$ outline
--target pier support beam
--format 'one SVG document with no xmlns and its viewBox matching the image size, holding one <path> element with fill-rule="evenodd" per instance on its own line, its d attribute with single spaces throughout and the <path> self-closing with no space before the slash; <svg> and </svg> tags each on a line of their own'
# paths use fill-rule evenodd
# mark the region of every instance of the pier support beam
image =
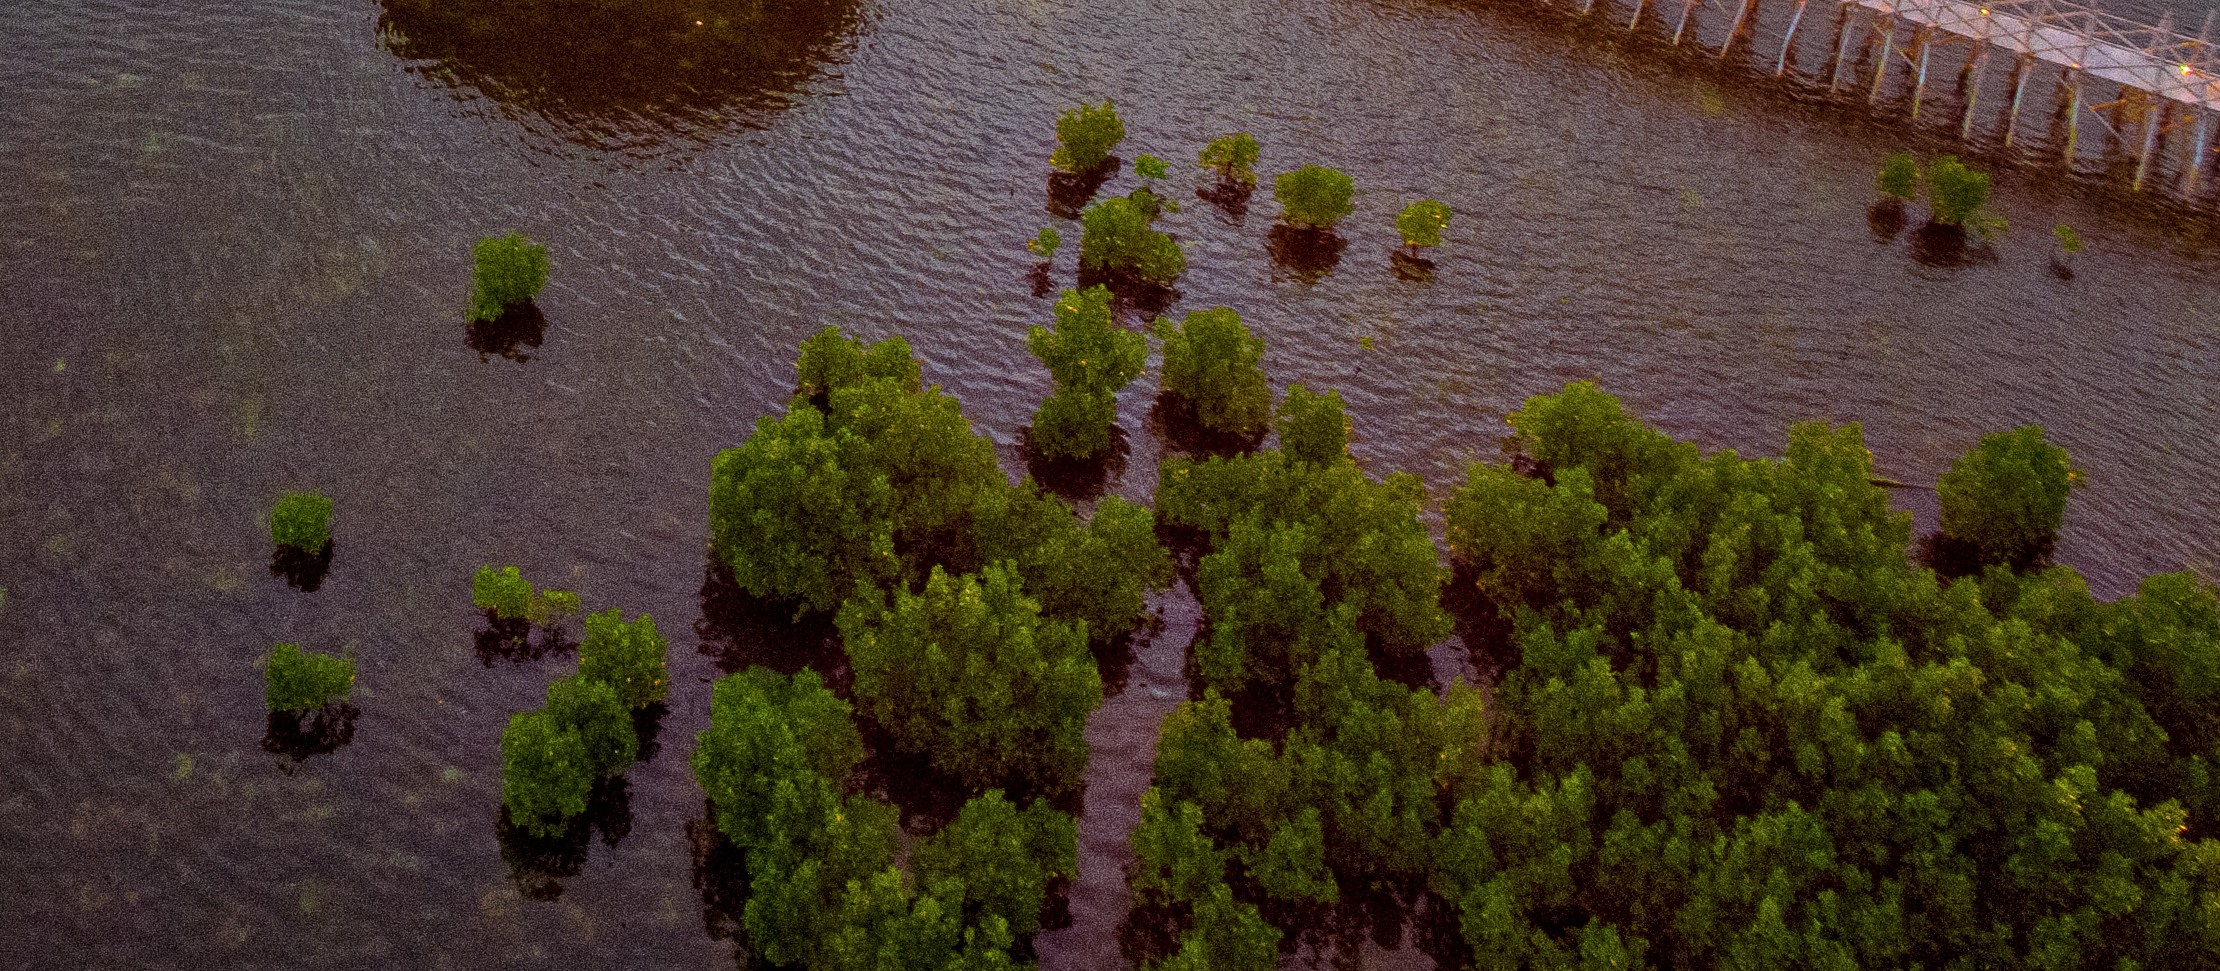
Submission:
<svg viewBox="0 0 2220 971">
<path fill-rule="evenodd" d="M 2197 127 L 2190 156 L 2187 161 L 2187 168 L 2183 194 L 2186 199 L 2194 196 L 2201 169 L 2204 165 L 2212 118 L 2212 113 L 2205 111 L 2198 111 Z"/>
<path fill-rule="evenodd" d="M 1775 77 L 1784 75 L 1787 60 L 1808 0 L 1797 0 L 1796 6 L 1784 38 L 1776 64 Z"/>
<path fill-rule="evenodd" d="M 2069 168 L 2072 164 L 2078 140 L 2078 115 L 2081 109 L 2081 93 L 2073 70 L 2069 69 L 2062 75 L 2061 84 L 2067 98 L 2068 131 L 2062 158 Z"/>
<path fill-rule="evenodd" d="M 1636 5 L 1634 11 L 1627 24 L 1627 29 L 1631 32 L 1637 28 L 1647 0 L 1636 0 Z"/>
<path fill-rule="evenodd" d="M 1930 51 L 1933 41 L 1930 31 L 1924 27 L 1915 28 L 1914 42 L 1919 50 L 1916 65 L 1917 72 L 1911 107 L 1910 116 L 1913 120 L 1917 119 L 1923 97 Z"/>
<path fill-rule="evenodd" d="M 2016 120 L 2022 106 L 2026 85 L 2030 76 L 2030 57 L 2023 55 L 2016 59 L 2013 71 L 2013 94 L 2005 127 L 2003 143 L 2008 149 L 2011 145 L 2016 128 Z"/>
<path fill-rule="evenodd" d="M 1967 71 L 1966 98 L 1960 128 L 1961 141 L 1970 140 L 1970 131 L 1981 83 L 1983 79 L 1989 47 L 1984 43 L 1978 47 L 1969 64 Z"/>
<path fill-rule="evenodd" d="M 1758 0 L 1744 0 L 1719 53 L 1719 59 L 1724 61 L 1733 47 L 1736 40 L 1742 32 L 1744 25 L 1757 5 Z"/>
<path fill-rule="evenodd" d="M 1672 44 L 1678 47 L 1687 28 L 1692 21 L 1697 7 L 1701 0 L 1687 0 L 1677 28 L 1672 39 Z"/>
<path fill-rule="evenodd" d="M 1833 93 L 1839 88 L 1843 67 L 1847 57 L 1847 49 L 1853 36 L 1848 4 L 1843 4 L 1838 7 L 1837 38 L 1830 77 L 1829 92 Z"/>
<path fill-rule="evenodd" d="M 1869 94 L 1869 103 L 1877 103 L 1888 75 L 1893 49 L 1893 38 L 1896 25 L 1892 19 L 1880 25 L 1883 44 L 1874 79 Z"/>
<path fill-rule="evenodd" d="M 2148 171 L 2151 159 L 2167 114 L 2170 114 L 2170 104 L 2166 112 L 2162 112 L 2157 104 L 2145 107 L 2144 137 L 2133 179 L 2132 186 L 2133 191 L 2140 191 Z"/>
</svg>

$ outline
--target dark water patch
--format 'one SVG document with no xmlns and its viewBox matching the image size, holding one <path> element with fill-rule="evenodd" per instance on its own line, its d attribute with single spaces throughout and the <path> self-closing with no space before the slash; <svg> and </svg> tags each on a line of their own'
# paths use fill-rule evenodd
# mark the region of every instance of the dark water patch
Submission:
<svg viewBox="0 0 2220 971">
<path fill-rule="evenodd" d="M 1090 503 L 1102 496 L 1112 481 L 1123 475 L 1131 450 L 1126 430 L 1121 426 L 1112 426 L 1110 444 L 1101 454 L 1086 458 L 1052 457 L 1043 454 L 1033 441 L 1031 425 L 1019 429 L 1020 450 L 1026 464 L 1026 471 L 1045 491 L 1076 505 Z"/>
<path fill-rule="evenodd" d="M 623 775 L 596 783 L 588 797 L 586 810 L 557 835 L 536 835 L 512 823 L 505 805 L 495 812 L 495 836 L 503 862 L 518 893 L 527 900 L 545 902 L 562 897 L 566 881 L 582 874 L 595 835 L 605 848 L 613 848 L 632 832 L 633 820 L 630 780 Z"/>
<path fill-rule="evenodd" d="M 1196 197 L 1209 203 L 1226 227 L 1240 228 L 1244 225 L 1255 186 L 1237 181 L 1225 180 L 1196 188 Z"/>
<path fill-rule="evenodd" d="M 314 593 L 321 587 L 333 561 L 335 542 L 328 540 L 319 551 L 312 553 L 290 546 L 279 546 L 273 551 L 269 565 L 269 575 L 283 580 L 289 585 L 305 593 Z"/>
<path fill-rule="evenodd" d="M 1317 285 L 1338 266 L 1347 242 L 1340 234 L 1330 229 L 1277 224 L 1270 231 L 1267 244 L 1274 266 L 1288 278 L 1309 285 Z"/>
<path fill-rule="evenodd" d="M 1197 416 L 1194 403 L 1182 395 L 1161 392 L 1153 402 L 1147 417 L 1148 431 L 1164 440 L 1169 449 L 1197 460 L 1253 454 L 1261 445 L 1269 431 L 1261 428 L 1250 434 L 1231 434 L 1204 427 Z"/>
<path fill-rule="evenodd" d="M 1045 212 L 1059 219 L 1077 220 L 1104 184 L 1121 170 L 1122 159 L 1112 155 L 1092 169 L 1076 173 L 1053 170 L 1047 175 Z"/>
<path fill-rule="evenodd" d="M 483 667 L 491 667 L 497 661 L 522 663 L 536 661 L 552 655 L 558 656 L 574 652 L 578 645 L 562 626 L 537 624 L 526 618 L 501 618 L 491 607 L 481 611 L 481 626 L 473 633 L 473 653 Z"/>
<path fill-rule="evenodd" d="M 1148 279 L 1129 268 L 1087 268 L 1083 266 L 1076 277 L 1080 290 L 1102 285 L 1112 293 L 1112 315 L 1122 326 L 1145 330 L 1151 321 L 1167 312 L 1182 296 L 1177 286 Z"/>
<path fill-rule="evenodd" d="M 491 319 L 477 319 L 469 322 L 466 331 L 466 343 L 483 361 L 492 356 L 503 357 L 523 364 L 531 359 L 529 351 L 540 347 L 544 339 L 546 318 L 535 302 L 526 301 L 505 308 L 498 317 Z"/>
<path fill-rule="evenodd" d="M 1885 199 L 1872 204 L 1867 211 L 1867 224 L 1877 243 L 1887 244 L 1893 242 L 1906 224 L 1905 204 L 1901 200 Z"/>
<path fill-rule="evenodd" d="M 750 595 L 734 581 L 730 566 L 711 554 L 705 561 L 699 595 L 700 612 L 693 629 L 699 640 L 698 653 L 714 660 L 718 672 L 729 674 L 759 665 L 789 676 L 806 668 L 818 671 L 837 694 L 847 695 L 847 661 L 830 614 L 808 611 L 795 603 Z"/>
<path fill-rule="evenodd" d="M 350 702 L 337 702 L 311 712 L 268 712 L 262 750 L 281 757 L 280 768 L 289 775 L 300 762 L 314 756 L 332 753 L 352 743 L 360 708 Z"/>
<path fill-rule="evenodd" d="M 563 140 L 632 157 L 654 157 L 674 148 L 697 150 L 712 144 L 729 128 L 760 128 L 794 101 L 803 84 L 828 66 L 860 19 L 854 0 L 628 0 L 622 4 L 588 0 L 528 0 L 495 4 L 485 0 L 381 0 L 377 42 L 396 57 L 422 62 L 411 69 L 446 86 L 471 88 L 499 105 L 509 119 L 546 127 Z"/>
<path fill-rule="evenodd" d="M 1037 299 L 1045 299 L 1054 295 L 1055 289 L 1052 275 L 1053 265 L 1047 260 L 1034 265 L 1027 274 L 1032 296 Z"/>
<path fill-rule="evenodd" d="M 1419 283 L 1431 282 L 1434 278 L 1437 267 L 1433 260 L 1400 250 L 1394 250 L 1389 253 L 1390 269 L 1398 279 L 1408 282 Z"/>
</svg>

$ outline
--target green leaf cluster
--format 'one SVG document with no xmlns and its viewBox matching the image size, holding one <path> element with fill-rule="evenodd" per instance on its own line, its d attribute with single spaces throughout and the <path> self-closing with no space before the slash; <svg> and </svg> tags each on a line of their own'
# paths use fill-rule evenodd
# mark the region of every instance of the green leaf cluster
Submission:
<svg viewBox="0 0 2220 971">
<path fill-rule="evenodd" d="M 329 526 L 333 507 L 331 499 L 315 491 L 296 491 L 286 493 L 273 507 L 270 521 L 271 539 L 276 546 L 313 554 L 323 551 L 330 542 Z"/>
<path fill-rule="evenodd" d="M 930 551 L 961 541 L 973 503 L 984 493 L 1007 487 L 989 440 L 973 432 L 955 399 L 935 388 L 920 388 L 917 364 L 898 337 L 867 346 L 828 328 L 804 345 L 800 364 L 801 392 L 783 417 L 758 419 L 754 433 L 740 447 L 720 452 L 713 465 L 710 498 L 712 548 L 732 568 L 735 581 L 751 595 L 789 600 L 808 610 L 831 611 L 854 592 L 890 582 L 903 574 L 895 548 Z"/>
<path fill-rule="evenodd" d="M 2211 967 L 2220 932 L 2220 844 L 2211 839 L 2214 719 L 2192 712 L 2216 685 L 2220 614 L 2212 589 L 2186 576 L 2153 577 L 2134 598 L 2102 604 L 2065 568 L 2024 576 L 2000 570 L 1946 584 L 1908 559 L 1909 517 L 1890 508 L 1856 426 L 1796 425 L 1781 459 L 1702 453 L 1643 426 L 1591 385 L 1529 400 L 1511 420 L 1528 468 L 1477 467 L 1444 508 L 1454 561 L 1505 626 L 1516 666 L 1498 683 L 1482 751 L 1442 762 L 1449 817 L 1429 844 L 1429 887 L 1460 906 L 1464 936 L 1480 966 L 1771 967 Z M 1963 464 L 1965 488 L 2013 511 L 1992 526 L 2010 548 L 2064 499 L 2066 463 L 2025 431 Z M 1974 484 L 1991 474 L 2048 482 L 2025 492 Z"/>
<path fill-rule="evenodd" d="M 1353 213 L 1353 180 L 1341 171 L 1323 166 L 1307 165 L 1297 170 L 1281 174 L 1275 178 L 1274 196 L 1283 208 L 1282 219 L 1290 225 L 1303 228 L 1330 229 L 1341 219 Z"/>
<path fill-rule="evenodd" d="M 321 708 L 335 701 L 345 700 L 349 696 L 356 674 L 352 661 L 342 657 L 304 650 L 294 643 L 276 645 L 265 661 L 266 703 L 271 712 L 303 712 Z"/>
<path fill-rule="evenodd" d="M 1131 197 L 1110 197 L 1092 204 L 1082 212 L 1081 265 L 1083 269 L 1107 272 L 1130 272 L 1148 281 L 1163 285 L 1172 284 L 1185 270 L 1185 253 L 1174 239 L 1152 228 L 1158 207 L 1152 192 L 1146 199 Z"/>
<path fill-rule="evenodd" d="M 550 270 L 546 248 L 513 231 L 502 236 L 481 238 L 473 247 L 473 288 L 468 318 L 473 321 L 497 319 L 507 307 L 527 302 L 536 296 L 545 285 Z"/>
<path fill-rule="evenodd" d="M 2068 255 L 2076 254 L 2082 251 L 2085 245 L 2083 239 L 2075 229 L 2069 225 L 2061 223 L 2054 227 L 2053 232 L 2054 238 L 2064 253 Z"/>
<path fill-rule="evenodd" d="M 1936 158 L 1927 168 L 1926 181 L 1928 186 L 1931 217 L 1937 223 L 1948 226 L 1966 225 L 1982 212 L 1990 196 L 1990 180 L 1988 174 L 1967 167 L 1954 156 L 1947 155 Z"/>
<path fill-rule="evenodd" d="M 1146 338 L 1117 326 L 1112 315 L 1110 291 L 1099 284 L 1086 290 L 1065 290 L 1055 305 L 1054 330 L 1036 325 L 1030 329 L 1028 344 L 1033 355 L 1049 368 L 1056 388 L 1036 413 L 1033 436 L 1036 447 L 1052 458 L 1089 458 L 1100 454 L 1110 445 L 1118 391 L 1140 375 L 1148 353 Z"/>
<path fill-rule="evenodd" d="M 1255 165 L 1259 157 L 1259 145 L 1249 133 L 1234 133 L 1214 139 L 1201 150 L 1199 157 L 1199 167 L 1217 170 L 1223 180 L 1252 186 L 1256 180 Z"/>
<path fill-rule="evenodd" d="M 2047 442 L 2040 426 L 2026 425 L 2013 430 L 1984 435 L 1975 449 L 1960 459 L 1937 482 L 1943 537 L 1973 549 L 1980 564 L 2025 570 L 2048 555 L 2063 521 L 2069 491 L 2080 481 L 2064 450 Z"/>
<path fill-rule="evenodd" d="M 1013 935 L 1026 935 L 1040 929 L 1040 914 L 1052 878 L 1077 876 L 1077 827 L 1074 818 L 1037 799 L 1021 811 L 997 789 L 966 802 L 954 821 L 933 836 L 920 842 L 913 858 L 915 876 L 920 885 L 960 887 L 963 919 L 978 926 L 997 921 Z"/>
<path fill-rule="evenodd" d="M 552 589 L 536 590 L 515 565 L 509 565 L 497 570 L 488 565 L 481 565 L 472 578 L 473 605 L 504 621 L 524 620 L 540 624 L 554 624 L 582 610 L 582 602 L 576 592 Z"/>
<path fill-rule="evenodd" d="M 667 640 L 658 633 L 651 616 L 643 614 L 630 623 L 623 622 L 620 610 L 613 608 L 586 618 L 584 639 L 579 648 L 579 675 L 607 684 L 628 710 L 641 708 L 664 700 L 668 696 Z"/>
<path fill-rule="evenodd" d="M 1272 393 L 1260 363 L 1266 342 L 1253 336 L 1235 311 L 1224 307 L 1189 312 L 1178 325 L 1160 317 L 1155 330 L 1163 341 L 1162 392 L 1191 404 L 1198 424 L 1212 432 L 1237 436 L 1260 435 L 1269 425 L 1272 414 Z"/>
<path fill-rule="evenodd" d="M 932 756 L 936 766 L 978 790 L 1015 785 L 1040 793 L 1061 793 L 1078 786 L 1089 751 L 1083 733 L 1087 716 L 1101 703 L 1102 683 L 1087 645 L 1085 624 L 1042 619 L 1038 601 L 1024 595 L 1013 564 L 994 562 L 975 574 L 950 575 L 935 566 L 921 595 L 897 587 L 890 606 L 855 598 L 841 611 L 838 622 L 854 673 L 855 694 L 864 711 L 886 730 L 898 750 Z"/>
<path fill-rule="evenodd" d="M 710 803 L 718 830 L 742 849 L 749 891 L 743 918 L 752 952 L 771 964 L 844 971 L 1007 969 L 1016 966 L 1009 953 L 1017 934 L 1038 928 L 1048 880 L 1076 870 L 1076 823 L 1039 802 L 1021 811 L 995 791 L 968 802 L 949 826 L 916 844 L 910 875 L 895 866 L 901 834 L 893 805 L 843 792 L 864 751 L 847 705 L 827 690 L 814 671 L 785 677 L 759 667 L 719 679 L 713 689 L 710 727 L 699 735 L 691 766 Z"/>
<path fill-rule="evenodd" d="M 1109 153 L 1125 136 L 1125 128 L 1115 109 L 1114 102 L 1106 99 L 1100 106 L 1084 103 L 1063 113 L 1056 123 L 1058 146 L 1052 155 L 1051 165 L 1060 170 L 1074 174 L 1092 171 L 1109 160 Z"/>
<path fill-rule="evenodd" d="M 1398 216 L 1396 222 L 1397 229 L 1406 246 L 1414 248 L 1439 246 L 1442 234 L 1453 214 L 1451 208 L 1438 201 L 1429 199 L 1410 203 Z"/>
<path fill-rule="evenodd" d="M 1912 152 L 1900 151 L 1890 155 L 1884 162 L 1877 176 L 1876 189 L 1884 199 L 1907 203 L 1918 194 L 1921 175 L 1919 166 Z"/>
<path fill-rule="evenodd" d="M 1043 226 L 1035 238 L 1027 242 L 1026 247 L 1029 252 L 1039 256 L 1044 260 L 1053 260 L 1055 252 L 1061 246 L 1061 234 L 1054 226 Z"/>
<path fill-rule="evenodd" d="M 1347 424 L 1337 394 L 1314 395 L 1292 388 L 1281 415 L 1283 448 L 1247 456 L 1168 460 L 1163 466 L 1157 494 L 1160 515 L 1170 523 L 1202 532 L 1205 543 L 1195 583 L 1210 629 L 1194 650 L 1204 681 L 1229 692 L 1252 681 L 1282 686 L 1335 645 L 1352 644 L 1403 657 L 1415 656 L 1450 633 L 1450 620 L 1438 604 L 1444 576 L 1435 547 L 1418 517 L 1424 498 L 1423 484 L 1413 476 L 1397 474 L 1375 484 L 1346 455 Z"/>
<path fill-rule="evenodd" d="M 537 836 L 561 834 L 583 810 L 595 782 L 622 774 L 638 755 L 638 742 L 629 710 L 613 686 L 580 673 L 550 683 L 542 709 L 512 715 L 502 737 L 504 803 L 512 823 Z"/>
</svg>

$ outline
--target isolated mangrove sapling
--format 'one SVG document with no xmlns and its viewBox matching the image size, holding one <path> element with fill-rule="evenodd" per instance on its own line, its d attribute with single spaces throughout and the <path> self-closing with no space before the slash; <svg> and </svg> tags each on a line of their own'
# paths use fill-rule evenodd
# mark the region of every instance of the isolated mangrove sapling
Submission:
<svg viewBox="0 0 2220 971">
<path fill-rule="evenodd" d="M 1450 208 L 1437 200 L 1421 200 L 1410 204 L 1398 215 L 1396 226 L 1411 256 L 1416 258 L 1419 248 L 1438 246 L 1447 223 L 1453 214 Z"/>
<path fill-rule="evenodd" d="M 545 248 L 512 231 L 500 237 L 481 238 L 473 247 L 473 287 L 469 315 L 471 320 L 492 320 L 499 317 L 507 308 L 530 301 L 543 289 L 549 273 L 549 259 Z"/>
<path fill-rule="evenodd" d="M 345 658 L 301 649 L 297 644 L 285 643 L 276 646 L 265 661 L 266 701 L 269 710 L 275 712 L 302 712 L 317 709 L 348 697 L 356 675 L 353 663 Z"/>
<path fill-rule="evenodd" d="M 1053 260 L 1055 252 L 1061 246 L 1061 234 L 1052 226 L 1043 226 L 1034 239 L 1027 241 L 1026 246 L 1028 251 L 1041 257 L 1044 261 Z"/>
<path fill-rule="evenodd" d="M 1056 124 L 1059 145 L 1052 155 L 1051 163 L 1056 169 L 1075 174 L 1091 171 L 1108 160 L 1110 151 L 1125 137 L 1125 129 L 1110 99 L 1098 106 L 1084 103 L 1063 113 Z"/>
<path fill-rule="evenodd" d="M 330 540 L 329 527 L 333 505 L 328 497 L 313 491 L 287 492 L 273 507 L 270 522 L 271 538 L 277 546 L 311 554 L 322 552 Z"/>
<path fill-rule="evenodd" d="M 1253 185 L 1257 179 L 1254 167 L 1259 157 L 1259 145 L 1249 133 L 1236 133 L 1219 137 L 1206 145 L 1199 154 L 1199 166 L 1217 171 L 1223 181 L 1245 185 Z"/>
<path fill-rule="evenodd" d="M 1900 151 L 1890 155 L 1884 162 L 1877 176 L 1876 187 L 1884 202 L 1900 204 L 1910 201 L 1917 196 L 1920 180 L 1920 170 L 1914 155 L 1907 151 Z"/>
<path fill-rule="evenodd" d="M 1292 227 L 1329 230 L 1340 220 L 1353 212 L 1353 180 L 1346 174 L 1331 168 L 1314 165 L 1307 165 L 1297 170 L 1281 174 L 1275 179 L 1274 194 L 1283 209 L 1283 219 Z"/>
</svg>

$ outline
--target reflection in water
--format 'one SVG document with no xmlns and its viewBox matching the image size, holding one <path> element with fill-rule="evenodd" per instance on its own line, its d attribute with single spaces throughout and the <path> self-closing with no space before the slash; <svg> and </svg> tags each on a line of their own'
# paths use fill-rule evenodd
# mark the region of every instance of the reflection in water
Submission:
<svg viewBox="0 0 2220 971">
<path fill-rule="evenodd" d="M 1306 284 L 1316 284 L 1337 266 L 1347 242 L 1331 229 L 1301 228 L 1278 224 L 1273 227 L 1268 238 L 1268 250 L 1275 266 L 1294 279 Z"/>
<path fill-rule="evenodd" d="M 1123 473 L 1130 450 L 1127 432 L 1122 425 L 1111 427 L 1111 444 L 1099 455 L 1087 458 L 1063 458 L 1044 455 L 1033 443 L 1031 426 L 1020 427 L 1020 451 L 1027 464 L 1027 472 L 1044 490 L 1076 505 L 1101 497 L 1110 481 Z"/>
<path fill-rule="evenodd" d="M 264 750 L 282 757 L 281 768 L 289 774 L 298 763 L 314 755 L 328 754 L 351 743 L 359 710 L 353 703 L 340 702 L 309 713 L 295 712 L 271 712 L 268 716 L 262 746 Z"/>
<path fill-rule="evenodd" d="M 1267 431 L 1261 428 L 1247 435 L 1228 434 L 1204 427 L 1196 416 L 1194 404 L 1182 395 L 1161 392 L 1148 415 L 1148 427 L 1172 450 L 1197 459 L 1250 454 L 1258 448 Z"/>
<path fill-rule="evenodd" d="M 536 639 L 532 636 L 535 625 L 525 618 L 503 619 L 489 608 L 483 611 L 483 626 L 474 633 L 474 653 L 483 666 L 491 667 L 496 659 L 520 662 L 537 660 L 550 654 L 564 653 L 577 647 L 560 626 L 538 626 L 539 635 Z"/>
<path fill-rule="evenodd" d="M 706 562 L 700 596 L 702 614 L 693 627 L 701 642 L 697 651 L 715 661 L 721 673 L 730 674 L 760 665 L 789 676 L 805 667 L 817 670 L 836 693 L 845 694 L 848 677 L 845 654 L 838 645 L 830 615 L 820 612 L 796 616 L 795 604 L 751 596 L 734 581 L 729 567 L 712 554 Z"/>
<path fill-rule="evenodd" d="M 543 341 L 546 322 L 544 315 L 535 304 L 528 300 L 506 308 L 497 318 L 472 320 L 468 326 L 466 341 L 484 360 L 490 355 L 505 357 L 521 363 L 531 358 L 523 349 L 540 347 Z"/>
<path fill-rule="evenodd" d="M 1875 203 L 1868 210 L 1868 226 L 1874 235 L 1876 242 L 1885 243 L 1893 241 L 1905 224 L 1905 208 L 1902 200 L 1886 199 Z"/>
<path fill-rule="evenodd" d="M 1066 219 L 1080 219 L 1083 210 L 1104 183 L 1119 171 L 1123 161 L 1114 155 L 1092 170 L 1080 173 L 1053 171 L 1048 175 L 1046 211 L 1056 217 Z"/>
<path fill-rule="evenodd" d="M 797 88 L 815 74 L 858 20 L 855 0 L 381 0 L 380 45 L 398 57 L 432 62 L 423 72 L 452 85 L 473 87 L 502 106 L 513 119 L 527 113 L 554 125 L 560 138 L 596 147 L 630 151 L 652 150 L 674 135 L 698 143 L 730 124 L 760 128 L 763 118 L 789 105 Z"/>
<path fill-rule="evenodd" d="M 1401 250 L 1395 250 L 1390 253 L 1391 268 L 1398 278 L 1410 282 L 1429 282 L 1433 279 L 1437 266 L 1431 259 L 1411 254 Z"/>
<path fill-rule="evenodd" d="M 1235 181 L 1222 181 L 1196 190 L 1197 197 L 1209 202 L 1217 211 L 1227 226 L 1241 227 L 1248 212 L 1250 198 L 1254 189 L 1253 185 Z"/>
<path fill-rule="evenodd" d="M 1910 236 L 1912 255 L 1917 262 L 1929 266 L 1955 268 L 1978 263 L 1994 263 L 1996 259 L 1993 249 L 1983 243 L 1970 241 L 1963 226 L 1944 225 L 1930 221 L 1912 232 Z"/>
<path fill-rule="evenodd" d="M 274 551 L 269 567 L 270 575 L 284 579 L 290 585 L 304 592 L 312 593 L 318 590 L 332 563 L 335 542 L 327 540 L 323 548 L 314 554 L 289 546 L 280 546 Z"/>
<path fill-rule="evenodd" d="M 496 835 L 501 857 L 521 895 L 530 900 L 551 901 L 559 898 L 564 889 L 561 881 L 580 873 L 587 858 L 592 834 L 598 832 L 605 847 L 613 847 L 629 834 L 632 824 L 629 781 L 623 776 L 598 782 L 589 795 L 585 812 L 573 820 L 562 833 L 546 837 L 536 836 L 512 823 L 506 805 L 496 809 Z"/>
</svg>

